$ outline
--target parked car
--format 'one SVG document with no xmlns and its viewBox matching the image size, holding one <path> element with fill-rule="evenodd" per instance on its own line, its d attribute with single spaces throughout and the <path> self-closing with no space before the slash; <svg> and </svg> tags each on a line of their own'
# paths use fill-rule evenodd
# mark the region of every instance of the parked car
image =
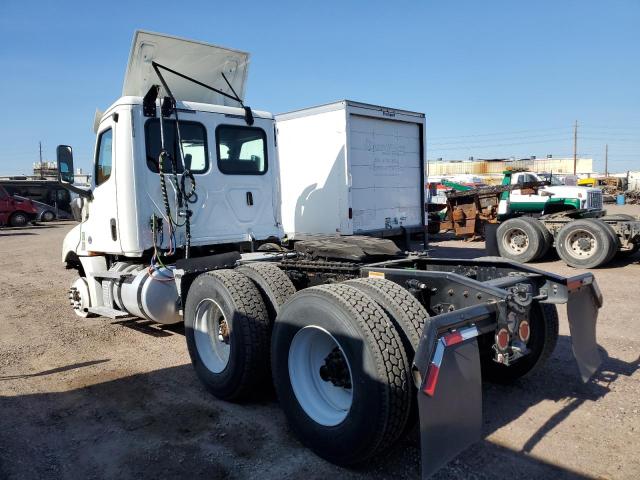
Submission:
<svg viewBox="0 0 640 480">
<path fill-rule="evenodd" d="M 37 221 L 47 222 L 52 221 L 56 219 L 60 219 L 65 220 L 74 218 L 72 214 L 55 206 L 50 205 L 39 201 L 31 200 L 33 204 L 34 204 L 38 211 L 37 216 Z M 29 199 L 18 195 L 14 195 L 14 199 L 15 198 L 23 200 L 29 200 Z"/>
<path fill-rule="evenodd" d="M 32 200 L 38 209 L 38 221 L 50 221 L 56 218 L 64 219 L 73 218 L 70 203 L 72 199 L 71 193 L 62 187 L 57 181 L 47 180 L 26 180 L 15 179 L 0 181 L 0 186 L 4 187 L 7 192 L 15 197 L 19 197 Z"/>
<path fill-rule="evenodd" d="M 38 210 L 33 201 L 19 197 L 15 197 L 11 195 L 0 185 L 0 225 L 7 225 L 15 227 L 25 226 L 30 222 L 37 220 L 38 216 Z"/>
</svg>

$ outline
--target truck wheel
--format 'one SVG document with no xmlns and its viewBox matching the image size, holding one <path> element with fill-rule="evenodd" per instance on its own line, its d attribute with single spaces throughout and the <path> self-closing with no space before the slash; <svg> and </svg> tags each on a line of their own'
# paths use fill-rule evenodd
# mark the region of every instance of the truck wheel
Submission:
<svg viewBox="0 0 640 480">
<path fill-rule="evenodd" d="M 355 287 L 373 299 L 385 312 L 394 325 L 400 336 L 408 360 L 407 369 L 407 376 L 411 378 L 411 367 L 426 323 L 430 321 L 427 311 L 417 299 L 403 287 L 387 279 L 360 278 L 345 282 L 345 284 Z M 415 430 L 418 425 L 418 410 L 416 398 L 416 388 L 412 381 L 411 392 L 411 405 L 405 431 L 406 435 Z"/>
<path fill-rule="evenodd" d="M 541 259 L 545 257 L 549 251 L 554 242 L 553 236 L 550 231 L 546 228 L 542 222 L 534 219 L 534 224 L 539 230 L 542 236 L 542 246 L 541 250 L 535 259 Z"/>
<path fill-rule="evenodd" d="M 385 279 L 367 278 L 359 278 L 343 282 L 360 290 L 376 301 L 390 318 L 400 335 L 410 363 L 412 362 L 424 329 L 425 321 L 429 321 L 429 316 L 426 310 L 418 300 L 405 289 L 393 282 Z"/>
<path fill-rule="evenodd" d="M 522 263 L 526 263 L 539 257 L 545 245 L 545 243 L 542 232 L 536 224 L 537 220 L 532 219 L 528 217 L 520 217 L 507 220 L 499 225 L 497 232 L 498 242 L 498 248 L 501 256 Z"/>
<path fill-rule="evenodd" d="M 260 292 L 269 313 L 269 318 L 273 323 L 281 307 L 296 291 L 295 287 L 287 275 L 273 263 L 259 262 L 261 263 L 250 263 L 239 266 L 236 270 L 252 280 Z"/>
<path fill-rule="evenodd" d="M 251 396 L 269 377 L 268 363 L 269 355 L 269 321 L 266 307 L 259 292 L 250 279 L 238 272 L 231 270 L 221 270 L 202 274 L 193 281 L 187 296 L 185 308 L 185 334 L 192 363 L 199 378 L 213 395 L 223 400 L 234 400 Z"/>
<path fill-rule="evenodd" d="M 297 293 L 283 306 L 275 322 L 272 338 L 272 367 L 275 387 L 281 404 L 293 431 L 304 444 L 320 456 L 336 464 L 346 466 L 364 462 L 391 445 L 402 434 L 408 417 L 411 395 L 407 373 L 408 364 L 401 340 L 391 321 L 375 301 L 354 287 L 344 284 L 333 284 L 308 288 Z"/>
<path fill-rule="evenodd" d="M 82 318 L 93 316 L 88 310 L 90 306 L 90 297 L 89 290 L 86 278 L 82 277 L 78 277 L 74 282 L 69 289 L 68 294 L 71 306 L 72 306 L 75 314 Z"/>
<path fill-rule="evenodd" d="M 527 343 L 527 347 L 530 351 L 528 354 L 514 361 L 508 366 L 498 363 L 493 360 L 494 353 L 493 349 L 494 339 L 493 334 L 483 335 L 479 340 L 482 375 L 483 379 L 495 383 L 507 384 L 533 372 L 545 364 L 555 348 L 557 342 L 559 325 L 557 310 L 554 304 L 538 304 L 531 306 L 529 319 L 530 329 L 530 337 Z"/>
<path fill-rule="evenodd" d="M 566 264 L 575 268 L 594 268 L 604 264 L 610 260 L 614 246 L 608 225 L 591 219 L 580 219 L 571 221 L 562 227 L 558 233 L 556 240 L 556 249 L 560 257 Z"/>
<path fill-rule="evenodd" d="M 620 242 L 615 231 L 612 226 L 605 222 L 600 219 L 593 219 L 593 221 L 601 225 L 604 230 L 606 231 L 609 236 L 611 241 L 609 255 L 607 259 L 603 264 L 606 264 L 613 259 L 616 255 L 620 248 Z"/>
<path fill-rule="evenodd" d="M 16 212 L 11 215 L 11 216 L 9 220 L 9 224 L 13 227 L 22 227 L 28 224 L 28 218 L 26 214 L 22 212 Z"/>
<path fill-rule="evenodd" d="M 41 220 L 45 222 L 49 222 L 54 220 L 55 218 L 55 213 L 49 210 L 45 211 L 41 214 Z"/>
</svg>

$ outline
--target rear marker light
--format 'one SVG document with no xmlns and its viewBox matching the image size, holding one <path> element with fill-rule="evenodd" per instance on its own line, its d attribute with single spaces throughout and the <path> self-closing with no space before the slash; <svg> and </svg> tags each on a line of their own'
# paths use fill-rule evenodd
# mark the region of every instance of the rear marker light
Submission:
<svg viewBox="0 0 640 480">
<path fill-rule="evenodd" d="M 423 388 L 423 392 L 428 395 L 432 397 L 434 395 L 439 373 L 439 367 L 432 363 L 429 368 L 427 373 L 427 377 Z"/>
<path fill-rule="evenodd" d="M 503 329 L 499 330 L 495 337 L 496 343 L 497 346 L 499 350 L 503 351 L 507 349 L 509 345 L 510 337 L 508 330 L 505 328 L 501 328 Z"/>
<path fill-rule="evenodd" d="M 440 367 L 444 356 L 445 347 L 455 345 L 461 343 L 466 340 L 476 337 L 478 335 L 478 331 L 476 327 L 472 326 L 446 334 L 438 340 L 433 356 L 433 358 L 427 370 L 422 388 L 422 391 L 427 395 L 433 397 L 438 380 Z"/>
<path fill-rule="evenodd" d="M 520 339 L 521 340 L 526 343 L 529 339 L 530 335 L 530 330 L 529 325 L 527 321 L 522 321 L 519 326 L 518 332 Z"/>
</svg>

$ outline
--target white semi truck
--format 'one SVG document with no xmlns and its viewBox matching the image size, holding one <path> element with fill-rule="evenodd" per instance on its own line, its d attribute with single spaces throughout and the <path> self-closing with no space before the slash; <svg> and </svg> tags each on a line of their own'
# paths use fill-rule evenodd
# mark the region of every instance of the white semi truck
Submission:
<svg viewBox="0 0 640 480">
<path fill-rule="evenodd" d="M 122 97 L 97 118 L 94 183 L 90 191 L 73 187 L 73 158 L 70 146 L 58 146 L 58 164 L 62 183 L 82 197 L 82 220 L 65 238 L 61 260 L 79 273 L 69 292 L 71 306 L 80 317 L 95 315 L 114 318 L 132 316 L 160 323 L 184 322 L 188 349 L 197 376 L 216 397 L 230 401 L 250 396 L 272 381 L 291 428 L 301 441 L 319 455 L 339 465 L 355 465 L 387 452 L 401 437 L 419 425 L 422 453 L 422 469 L 425 479 L 481 435 L 481 379 L 508 382 L 541 367 L 553 351 L 558 334 L 557 304 L 567 304 L 574 353 L 583 382 L 589 379 L 600 363 L 594 330 L 602 298 L 593 275 L 586 273 L 568 278 L 510 263 L 485 260 L 432 259 L 422 254 L 403 254 L 389 240 L 356 236 L 317 236 L 282 244 L 279 165 L 272 116 L 242 104 L 249 55 L 237 51 L 146 32 L 135 34 Z"/>
</svg>

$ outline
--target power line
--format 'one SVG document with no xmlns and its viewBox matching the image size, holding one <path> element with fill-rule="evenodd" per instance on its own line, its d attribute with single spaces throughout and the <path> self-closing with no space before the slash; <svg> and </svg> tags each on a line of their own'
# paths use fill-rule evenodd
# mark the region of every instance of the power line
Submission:
<svg viewBox="0 0 640 480">
<path fill-rule="evenodd" d="M 545 138 L 553 140 L 554 139 L 562 139 L 567 137 L 565 136 L 558 136 L 558 134 L 544 134 L 543 135 L 539 135 L 521 136 L 500 138 L 478 139 L 474 142 L 485 142 L 506 141 L 525 140 L 531 138 Z M 464 140 L 460 141 L 438 142 L 431 142 L 430 145 L 449 145 L 462 144 L 468 142 L 468 140 Z"/>
<path fill-rule="evenodd" d="M 554 127 L 552 128 L 532 129 L 493 133 L 476 134 L 464 135 L 442 136 L 438 137 L 431 137 L 437 139 L 462 138 L 482 137 L 487 136 L 499 136 L 516 134 L 523 133 L 535 132 L 546 131 L 568 130 L 570 127 Z"/>
</svg>

